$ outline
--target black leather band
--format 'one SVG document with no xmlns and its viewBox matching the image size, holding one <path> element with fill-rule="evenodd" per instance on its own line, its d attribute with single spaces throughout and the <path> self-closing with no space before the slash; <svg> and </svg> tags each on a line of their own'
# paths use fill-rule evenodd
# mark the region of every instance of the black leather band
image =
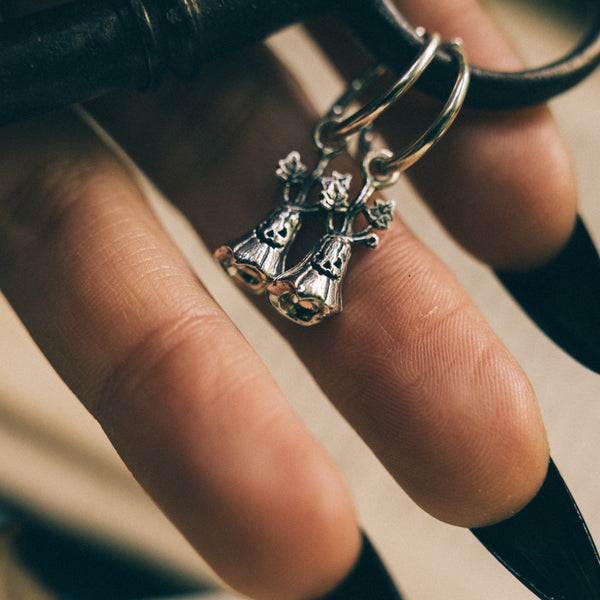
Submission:
<svg viewBox="0 0 600 600">
<path fill-rule="evenodd" d="M 592 72 L 600 62 L 600 10 L 592 22 L 590 30 L 572 52 L 557 61 L 542 67 L 518 72 L 499 72 L 472 66 L 471 82 L 466 104 L 473 107 L 489 109 L 505 109 L 522 107 L 542 103 L 574 86 Z M 391 69 L 399 72 L 405 70 L 424 43 L 389 0 L 352 0 L 345 6 L 343 14 L 345 21 L 370 52 Z M 449 56 L 439 55 L 419 81 L 419 86 L 423 91 L 439 97 L 446 97 L 456 75 Z"/>
</svg>

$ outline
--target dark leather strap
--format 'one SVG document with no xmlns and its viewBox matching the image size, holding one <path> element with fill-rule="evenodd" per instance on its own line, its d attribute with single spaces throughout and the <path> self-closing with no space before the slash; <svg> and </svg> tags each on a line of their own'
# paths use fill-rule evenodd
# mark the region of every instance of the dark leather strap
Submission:
<svg viewBox="0 0 600 600">
<path fill-rule="evenodd" d="M 592 22 L 590 30 L 572 52 L 557 61 L 542 67 L 518 72 L 498 72 L 472 66 L 471 82 L 466 104 L 473 107 L 488 109 L 510 109 L 542 103 L 574 86 L 591 73 L 600 62 L 600 10 Z M 348 0 L 348 5 L 344 6 L 343 18 L 359 39 L 372 54 L 394 71 L 402 72 L 422 47 L 423 42 L 389 0 Z M 419 81 L 419 86 L 423 91 L 441 97 L 446 97 L 456 75 L 449 56 L 440 55 Z"/>
</svg>

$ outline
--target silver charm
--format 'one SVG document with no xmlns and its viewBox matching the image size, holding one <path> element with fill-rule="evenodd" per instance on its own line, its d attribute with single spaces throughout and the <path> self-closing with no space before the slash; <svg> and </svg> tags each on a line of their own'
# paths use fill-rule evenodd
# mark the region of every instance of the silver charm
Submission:
<svg viewBox="0 0 600 600">
<path fill-rule="evenodd" d="M 303 204 L 306 194 L 300 194 L 293 204 L 290 199 L 290 191 L 295 186 L 306 184 L 306 167 L 302 164 L 299 153 L 293 152 L 280 162 L 277 174 L 284 183 L 282 205 L 274 210 L 248 234 L 217 249 L 214 255 L 228 273 L 238 284 L 255 293 L 262 293 L 269 282 L 283 271 L 288 252 L 301 226 L 302 212 L 311 209 Z"/>
<path fill-rule="evenodd" d="M 327 232 L 312 251 L 297 265 L 276 278 L 267 288 L 268 300 L 281 314 L 299 324 L 312 325 L 342 310 L 341 286 L 351 255 L 351 246 L 361 242 L 374 249 L 378 244 L 379 238 L 372 229 L 386 229 L 393 218 L 394 202 L 377 200 L 371 207 L 366 205 L 373 192 L 382 185 L 373 179 L 365 167 L 365 182 L 355 201 L 349 201 L 349 188 L 351 176 L 333 172 L 332 177 L 322 179 L 322 190 L 319 203 L 327 217 Z M 361 212 L 368 223 L 361 231 L 354 232 L 354 221 Z"/>
<path fill-rule="evenodd" d="M 459 42 L 453 41 L 441 46 L 455 56 L 459 69 L 457 80 L 449 98 L 436 120 L 418 139 L 396 154 L 386 149 L 370 150 L 371 128 L 375 119 L 409 89 L 429 64 L 440 47 L 440 37 L 434 34 L 410 68 L 390 90 L 342 120 L 343 113 L 361 90 L 382 72 L 380 68 L 373 69 L 351 84 L 326 115 L 315 127 L 312 138 L 319 153 L 317 164 L 310 174 L 295 150 L 280 161 L 276 172 L 283 185 L 281 204 L 247 234 L 217 249 L 214 256 L 226 271 L 239 285 L 255 293 L 265 292 L 271 305 L 284 316 L 300 325 L 313 325 L 342 310 L 341 286 L 350 260 L 352 245 L 362 243 L 371 248 L 376 248 L 380 237 L 373 231 L 386 229 L 393 218 L 394 202 L 380 200 L 370 201 L 374 191 L 394 184 L 401 172 L 418 160 L 446 131 L 455 118 L 465 98 L 469 80 L 469 69 Z M 315 212 L 325 220 L 326 232 L 300 263 L 288 268 L 285 261 L 301 227 L 304 213 Z M 354 198 L 350 198 L 351 175 L 327 170 L 334 157 L 347 147 L 348 138 L 360 133 L 359 152 L 363 155 L 361 188 Z M 321 188 L 318 202 L 309 201 L 311 190 L 320 184 Z M 355 231 L 355 220 L 361 214 L 366 224 L 359 231 Z"/>
</svg>

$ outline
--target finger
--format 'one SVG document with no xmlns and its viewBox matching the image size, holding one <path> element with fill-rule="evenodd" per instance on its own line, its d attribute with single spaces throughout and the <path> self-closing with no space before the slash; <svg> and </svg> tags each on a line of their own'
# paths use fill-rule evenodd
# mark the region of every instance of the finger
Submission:
<svg viewBox="0 0 600 600">
<path fill-rule="evenodd" d="M 373 253 L 358 251 L 344 289 L 346 308 L 337 319 L 308 330 L 276 321 L 332 400 L 375 451 L 391 473 L 421 506 L 440 519 L 466 526 L 484 525 L 504 518 L 527 503 L 542 483 L 548 465 L 548 448 L 535 397 L 527 379 L 448 271 L 399 222 L 385 236 L 381 249 Z M 186 212 L 210 246 L 241 234 L 276 204 L 280 193 L 272 173 L 279 159 L 294 148 L 308 154 L 313 116 L 299 92 L 271 59 L 258 50 L 208 67 L 197 82 L 171 83 L 152 98 L 128 95 L 94 104 L 94 113 L 177 204 Z"/>
<path fill-rule="evenodd" d="M 522 270 L 545 263 L 563 247 L 572 232 L 576 215 L 577 194 L 573 171 L 565 146 L 547 108 L 537 107 L 511 112 L 464 110 L 443 140 L 420 162 L 408 171 L 408 176 L 432 210 L 457 241 L 477 257 L 496 268 Z M 409 0 L 397 0 L 396 4 L 410 24 L 439 32 L 447 39 L 460 37 L 463 41 L 469 61 L 478 66 L 507 71 L 523 69 L 522 62 L 485 13 L 479 3 L 473 0 L 442 0 L 426 3 Z M 415 93 L 410 102 L 402 102 L 391 110 L 381 127 L 392 148 L 400 148 L 416 131 L 423 130 L 439 108 L 439 104 Z M 356 76 L 358 66 L 370 60 L 348 34 L 341 40 L 327 34 L 331 22 L 321 21 L 314 24 L 314 33 L 332 58 L 348 77 Z"/>
<path fill-rule="evenodd" d="M 322 595 L 348 572 L 359 551 L 360 538 L 350 498 L 334 467 L 294 415 L 268 372 L 201 285 L 154 218 L 128 174 L 78 119 L 66 113 L 5 128 L 0 139 L 0 286 L 32 334 L 64 380 L 94 414 L 135 476 L 198 550 L 228 583 L 251 597 L 297 599 Z"/>
</svg>

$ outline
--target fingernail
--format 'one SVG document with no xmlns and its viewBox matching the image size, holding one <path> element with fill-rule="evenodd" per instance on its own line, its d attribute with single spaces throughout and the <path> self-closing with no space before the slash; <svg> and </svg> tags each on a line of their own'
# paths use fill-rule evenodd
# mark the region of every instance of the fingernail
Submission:
<svg viewBox="0 0 600 600">
<path fill-rule="evenodd" d="M 382 561 L 364 532 L 362 538 L 362 550 L 357 562 L 349 574 L 334 590 L 320 600 L 402 600 L 402 598 Z"/>
<path fill-rule="evenodd" d="M 575 228 L 566 246 L 559 255 L 542 267 L 528 272 L 512 272 L 496 271 L 497 276 L 501 282 L 525 311 L 550 338 L 574 358 L 593 371 L 600 373 L 600 256 L 581 218 L 577 217 Z"/>
<path fill-rule="evenodd" d="M 511 518 L 491 526 L 473 529 L 473 533 L 496 558 L 542 600 L 600 600 L 600 562 L 596 548 L 578 508 L 554 463 L 550 461 L 547 476 L 540 490 L 527 506 Z"/>
</svg>

